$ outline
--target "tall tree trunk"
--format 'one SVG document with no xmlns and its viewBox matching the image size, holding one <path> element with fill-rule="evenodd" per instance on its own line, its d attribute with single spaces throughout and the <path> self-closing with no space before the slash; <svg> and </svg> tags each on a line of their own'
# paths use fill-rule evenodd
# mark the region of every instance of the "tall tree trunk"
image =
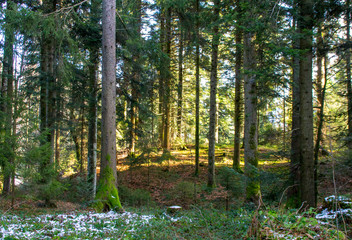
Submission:
<svg viewBox="0 0 352 240">
<path fill-rule="evenodd" d="M 97 80 L 98 76 L 99 56 L 99 48 L 90 50 L 90 60 L 91 58 L 89 69 L 89 89 L 90 93 L 88 115 L 88 162 L 87 171 L 88 169 L 87 179 L 90 189 L 90 195 L 93 200 L 96 192 L 96 183 L 97 177 L 96 173 L 97 155 Z"/>
<path fill-rule="evenodd" d="M 97 174 L 96 175 L 97 155 L 97 93 L 98 89 L 97 86 L 98 78 L 99 56 L 99 45 L 98 38 L 95 46 L 91 46 L 90 52 L 89 79 L 89 91 L 88 114 L 88 151 L 87 155 L 88 159 L 87 164 L 87 180 L 91 199 L 94 199 L 96 194 Z M 99 5 L 99 0 L 92 0 L 91 5 L 91 22 L 93 25 L 98 24 L 99 20 L 99 11 L 98 13 Z"/>
<path fill-rule="evenodd" d="M 199 4 L 199 0 L 196 0 L 196 10 L 197 14 L 196 25 L 196 54 L 195 58 L 196 78 L 196 114 L 195 118 L 196 122 L 195 131 L 195 176 L 199 176 L 199 139 L 200 127 L 199 129 L 200 121 L 200 45 L 199 40 L 200 36 L 199 29 L 199 19 L 200 15 Z"/>
<path fill-rule="evenodd" d="M 140 60 L 139 56 L 140 52 L 138 48 L 134 53 L 133 57 L 133 61 L 134 67 L 132 71 L 131 86 L 131 103 L 130 118 L 131 122 L 130 137 L 130 153 L 134 155 L 137 136 L 138 111 L 139 86 L 140 80 Z M 141 17 L 142 5 L 141 0 L 138 0 L 136 6 L 134 13 L 134 17 L 136 20 L 136 33 L 137 41 L 141 41 L 141 21 L 142 21 Z"/>
<path fill-rule="evenodd" d="M 301 202 L 308 206 L 312 207 L 316 207 L 316 194 L 314 184 L 315 183 L 314 174 L 315 168 L 313 154 L 313 115 L 312 92 L 312 40 L 313 20 L 314 12 L 313 10 L 314 0 L 303 0 L 299 2 L 300 15 L 299 28 L 301 34 L 300 43 L 300 48 L 301 52 L 300 59 L 300 70 L 299 74 L 300 80 L 300 142 L 300 184 Z"/>
<path fill-rule="evenodd" d="M 14 55 L 14 51 L 13 44 L 14 46 L 15 36 L 13 30 L 10 26 L 7 15 L 5 21 L 5 36 L 4 55 L 3 66 L 2 79 L 3 91 L 2 95 L 3 105 L 3 111 L 5 114 L 5 131 L 4 142 L 2 143 L 5 147 L 4 151 L 6 155 L 6 159 L 3 164 L 3 194 L 6 195 L 10 193 L 11 180 L 11 176 L 14 172 L 14 154 L 13 149 L 14 143 L 12 134 L 13 112 L 13 85 L 14 75 L 13 73 L 14 63 L 13 59 Z M 7 11 L 11 11 L 14 10 L 14 3 L 7 1 Z"/>
<path fill-rule="evenodd" d="M 293 39 L 293 48 L 295 52 L 292 57 L 292 84 L 291 88 L 292 94 L 292 118 L 291 129 L 292 127 L 291 135 L 291 139 L 290 174 L 290 182 L 291 186 L 288 190 L 288 204 L 295 208 L 299 207 L 299 193 L 300 171 L 300 114 L 300 91 L 299 78 L 300 60 L 298 51 L 299 51 L 300 42 L 298 37 L 299 33 L 296 27 L 297 22 L 296 20 L 297 16 L 294 15 L 293 27 L 295 31 L 295 35 Z"/>
<path fill-rule="evenodd" d="M 259 173 L 257 167 L 258 167 L 257 150 L 258 134 L 257 127 L 258 129 L 257 112 L 257 89 L 256 76 L 254 72 L 256 69 L 255 53 L 254 38 L 254 34 L 250 32 L 246 32 L 244 35 L 244 57 L 243 62 L 245 74 L 244 75 L 244 91 L 245 107 L 244 138 L 244 149 L 245 171 L 245 175 L 249 178 L 249 182 L 247 186 L 246 195 L 247 200 L 257 203 L 259 199 L 260 193 L 260 187 L 258 177 Z"/>
<path fill-rule="evenodd" d="M 103 0 L 103 9 L 102 24 L 103 28 L 102 45 L 102 121 L 101 136 L 102 140 L 101 149 L 101 163 L 100 182 L 96 197 L 100 201 L 97 205 L 97 210 L 102 211 L 108 211 L 112 209 L 121 210 L 122 208 L 119 198 L 117 188 L 116 153 L 116 12 L 116 0 Z"/>
<path fill-rule="evenodd" d="M 241 13 L 242 12 L 241 7 L 241 0 L 237 0 L 236 3 L 237 13 L 238 15 L 236 29 L 236 52 L 235 75 L 236 79 L 235 86 L 235 123 L 234 146 L 234 152 L 233 167 L 236 171 L 240 171 L 240 146 L 241 142 L 242 122 L 242 117 L 243 119 L 242 113 L 243 101 L 242 90 L 243 82 L 241 73 L 242 63 L 242 49 L 241 45 L 242 43 L 243 33 L 240 25 Z"/>
<path fill-rule="evenodd" d="M 16 166 L 16 152 L 17 132 L 17 128 L 18 108 L 18 85 L 19 81 L 18 77 L 14 77 L 14 93 L 13 110 L 12 131 L 12 136 L 11 141 L 12 139 L 12 144 L 11 144 L 13 156 L 12 160 L 11 179 L 11 207 L 14 207 L 15 197 L 15 182 L 16 174 L 15 176 Z M 20 71 L 19 76 L 21 76 L 23 72 L 23 71 L 24 51 L 21 56 L 21 60 Z M 16 76 L 16 71 L 15 74 Z"/>
<path fill-rule="evenodd" d="M 160 146 L 163 146 L 164 142 L 164 133 L 165 117 L 164 110 L 165 88 L 165 60 L 163 55 L 162 54 L 161 59 L 159 65 L 159 88 L 158 86 L 159 98 L 158 111 L 160 120 L 159 121 L 158 132 L 159 130 L 159 138 Z M 165 30 L 166 32 L 165 23 L 165 10 L 161 8 L 160 21 L 160 47 L 162 52 L 164 53 L 166 48 L 165 46 L 166 40 L 166 35 Z"/>
<path fill-rule="evenodd" d="M 324 108 L 325 96 L 327 81 L 327 58 L 325 54 L 324 53 L 324 57 L 322 57 L 322 53 L 318 54 L 318 58 L 322 58 L 317 60 L 318 69 L 319 69 L 319 65 L 322 65 L 322 61 L 324 58 L 324 83 L 322 86 L 322 82 L 323 76 L 322 71 L 323 70 L 318 70 L 317 79 L 317 84 L 316 88 L 317 92 L 317 96 L 319 107 L 318 111 L 317 112 L 317 135 L 315 144 L 314 155 L 314 159 L 315 169 L 314 173 L 315 181 L 315 189 L 316 195 L 318 192 L 318 165 L 319 151 L 323 137 L 322 134 L 324 119 Z M 317 197 L 316 200 L 317 202 Z"/>
<path fill-rule="evenodd" d="M 352 150 L 352 93 L 351 72 L 351 49 L 347 47 L 346 52 L 346 78 L 347 88 L 348 108 L 348 139 L 347 143 L 349 151 L 350 150 Z M 350 35 L 351 9 L 350 4 L 350 0 L 347 0 L 346 3 L 346 41 L 349 42 L 351 41 Z"/>
<path fill-rule="evenodd" d="M 43 31 L 41 40 L 40 67 L 41 72 L 40 81 L 40 123 L 41 145 L 49 144 L 51 153 L 50 159 L 43 159 L 41 164 L 40 169 L 44 171 L 41 173 L 43 178 L 43 183 L 47 177 L 44 172 L 46 168 L 53 162 L 54 139 L 55 109 L 55 79 L 54 75 L 55 53 L 55 43 L 52 31 L 46 32 Z M 44 0 L 42 6 L 43 12 L 47 14 L 56 11 L 56 0 Z"/>
<path fill-rule="evenodd" d="M 116 21 L 115 17 L 116 5 L 116 0 L 103 0 L 103 34 L 102 43 L 103 47 L 102 49 L 103 53 L 102 72 L 102 131 L 101 136 L 102 140 L 101 149 L 102 156 L 101 157 L 101 172 L 106 168 L 111 168 L 114 176 L 114 185 L 116 186 L 117 175 L 116 168 L 116 95 L 116 51 L 115 53 L 116 45 L 116 38 L 115 34 L 116 30 Z"/>
<path fill-rule="evenodd" d="M 182 116 L 183 92 L 183 40 L 183 32 L 182 27 L 180 22 L 180 36 L 179 43 L 178 70 L 178 80 L 177 97 L 178 95 L 177 108 L 177 136 L 180 140 L 181 139 L 182 127 Z"/>
<path fill-rule="evenodd" d="M 210 108 L 209 131 L 208 136 L 209 140 L 208 161 L 208 187 L 215 187 L 215 139 L 216 117 L 216 109 L 217 111 L 216 105 L 217 85 L 218 81 L 217 77 L 218 55 L 218 50 L 220 37 L 219 32 L 219 27 L 216 23 L 212 31 L 213 36 L 212 43 L 212 52 L 210 80 Z M 220 7 L 220 0 L 214 0 L 214 11 L 215 23 L 219 19 Z"/>
<path fill-rule="evenodd" d="M 167 68 L 164 73 L 165 74 L 164 85 L 164 100 L 163 104 L 164 110 L 164 122 L 163 143 L 163 149 L 167 151 L 170 149 L 170 109 L 171 87 L 171 73 L 170 69 L 171 65 L 171 44 L 172 38 L 171 33 L 172 35 L 171 26 L 171 14 L 172 12 L 170 6 L 167 10 L 166 19 L 166 54 L 168 58 L 167 61 Z"/>
</svg>

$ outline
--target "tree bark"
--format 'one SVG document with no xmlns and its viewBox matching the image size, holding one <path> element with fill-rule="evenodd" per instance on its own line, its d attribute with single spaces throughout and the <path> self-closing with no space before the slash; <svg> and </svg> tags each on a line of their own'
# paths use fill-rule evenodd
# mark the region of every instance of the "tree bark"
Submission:
<svg viewBox="0 0 352 240">
<path fill-rule="evenodd" d="M 159 140 L 160 146 L 163 146 L 164 142 L 164 133 L 165 117 L 164 110 L 165 88 L 165 60 L 163 55 L 161 55 L 159 66 L 159 85 L 158 89 L 159 95 L 159 103 L 158 105 L 159 119 L 160 117 L 158 129 L 159 133 Z M 161 52 L 165 52 L 166 47 L 165 46 L 166 39 L 165 26 L 165 10 L 161 8 L 160 19 L 160 44 Z"/>
<path fill-rule="evenodd" d="M 101 173 L 106 168 L 111 168 L 113 173 L 114 181 L 113 185 L 117 186 L 116 157 L 116 34 L 116 0 L 103 0 L 103 11 L 102 24 L 103 28 L 102 47 L 102 96 L 102 121 L 101 136 L 102 140 L 101 149 Z"/>
<path fill-rule="evenodd" d="M 134 67 L 132 71 L 131 86 L 131 103 L 130 118 L 131 122 L 130 137 L 130 153 L 134 155 L 135 147 L 137 136 L 138 110 L 139 89 L 140 77 L 140 62 L 139 53 L 140 55 L 139 49 L 134 49 L 133 60 Z M 138 0 L 136 6 L 134 13 L 134 17 L 136 20 L 135 27 L 136 25 L 136 35 L 137 41 L 141 41 L 141 16 L 141 11 L 142 5 L 141 0 Z"/>
<path fill-rule="evenodd" d="M 12 129 L 13 119 L 13 89 L 14 75 L 13 73 L 14 63 L 13 59 L 14 55 L 14 51 L 13 44 L 14 46 L 15 36 L 13 30 L 10 24 L 7 16 L 5 16 L 5 33 L 4 56 L 3 64 L 2 81 L 2 99 L 3 109 L 2 109 L 5 114 L 5 131 L 4 142 L 2 143 L 5 148 L 3 151 L 6 158 L 2 164 L 3 172 L 3 189 L 2 194 L 7 195 L 10 193 L 11 187 L 11 177 L 14 173 L 14 142 Z M 14 3 L 7 1 L 7 11 L 11 11 L 14 10 Z"/>
<path fill-rule="evenodd" d="M 218 81 L 217 77 L 218 55 L 218 50 L 220 37 L 219 32 L 219 27 L 216 23 L 212 31 L 213 36 L 212 43 L 212 52 L 210 80 L 210 110 L 209 129 L 208 138 L 209 138 L 208 161 L 208 187 L 215 187 L 215 139 L 216 117 L 216 105 L 217 85 Z M 219 19 L 220 7 L 220 0 L 214 0 L 214 9 L 215 23 Z"/>
<path fill-rule="evenodd" d="M 352 150 L 352 93 L 351 72 L 351 49 L 349 48 L 347 49 L 346 50 L 346 78 L 347 88 L 348 108 L 348 138 L 347 145 L 349 150 Z M 347 0 L 346 3 L 346 41 L 349 42 L 351 41 L 350 35 L 350 31 L 351 13 L 350 0 Z"/>
<path fill-rule="evenodd" d="M 291 186 L 288 190 L 288 204 L 295 208 L 299 207 L 300 202 L 299 197 L 300 167 L 300 115 L 300 96 L 299 73 L 300 66 L 299 49 L 300 43 L 298 35 L 299 33 L 296 27 L 296 20 L 297 16 L 294 15 L 293 27 L 295 32 L 295 36 L 293 38 L 293 46 L 294 52 L 292 58 L 292 84 L 291 88 L 292 94 L 292 105 L 291 142 L 290 170 L 290 184 Z"/>
<path fill-rule="evenodd" d="M 314 171 L 315 167 L 313 155 L 313 115 L 312 92 L 312 41 L 313 19 L 314 14 L 313 7 L 314 3 L 313 0 L 303 0 L 299 2 L 300 15 L 299 28 L 301 34 L 300 43 L 300 48 L 301 52 L 300 59 L 300 69 L 299 73 L 300 83 L 300 148 L 300 190 L 301 202 L 307 206 L 314 207 L 316 206 L 316 194 L 314 185 L 315 181 Z"/>
<path fill-rule="evenodd" d="M 180 140 L 181 139 L 182 127 L 182 117 L 183 93 L 183 40 L 183 32 L 182 28 L 181 23 L 179 24 L 180 30 L 179 48 L 178 71 L 178 80 L 177 97 L 178 95 L 177 108 L 177 136 Z"/>
<path fill-rule="evenodd" d="M 54 128 L 55 122 L 55 79 L 54 75 L 55 55 L 55 41 L 53 36 L 53 32 L 51 30 L 47 32 L 43 31 L 41 41 L 40 66 L 41 73 L 40 78 L 40 123 L 41 145 L 49 144 L 51 153 L 50 159 L 43 159 L 40 169 L 45 170 L 51 162 L 53 164 L 54 154 L 54 145 L 55 139 L 54 135 L 55 127 Z M 56 1 L 52 0 L 44 0 L 42 5 L 43 11 L 46 14 L 54 12 L 56 9 Z"/>
<path fill-rule="evenodd" d="M 96 194 L 97 174 L 96 175 L 97 155 L 97 93 L 99 58 L 99 43 L 97 38 L 96 45 L 91 46 L 89 52 L 90 56 L 89 73 L 89 91 L 88 114 L 88 151 L 87 155 L 88 159 L 87 164 L 87 181 L 89 186 L 89 190 L 91 199 L 94 199 Z M 99 0 L 92 0 L 91 5 L 91 21 L 92 25 L 98 24 L 99 20 L 98 12 L 99 4 Z"/>
<path fill-rule="evenodd" d="M 171 33 L 172 35 L 171 26 L 171 14 L 172 12 L 170 6 L 167 10 L 166 19 L 166 43 L 167 67 L 164 72 L 165 76 L 164 83 L 164 100 L 163 104 L 164 110 L 164 120 L 163 143 L 163 147 L 164 151 L 168 151 L 170 148 L 170 109 L 171 87 L 171 73 L 170 69 L 171 65 L 171 44 L 172 38 Z"/>
<path fill-rule="evenodd" d="M 244 69 L 244 91 L 245 107 L 244 138 L 244 149 L 245 171 L 245 175 L 249 178 L 249 182 L 247 186 L 246 193 L 246 199 L 257 204 L 260 196 L 260 188 L 258 176 L 259 175 L 257 167 L 258 167 L 257 150 L 258 135 L 257 106 L 257 89 L 256 76 L 254 72 L 256 69 L 255 53 L 254 40 L 254 34 L 250 32 L 246 32 L 244 35 L 244 57 L 243 61 Z"/>
<path fill-rule="evenodd" d="M 237 0 L 236 3 L 237 13 L 238 15 L 236 29 L 236 52 L 235 75 L 236 79 L 235 86 L 235 123 L 234 146 L 234 150 L 233 167 L 236 171 L 240 171 L 240 147 L 241 141 L 242 123 L 243 115 L 242 117 L 243 99 L 243 91 L 242 93 L 243 82 L 241 73 L 242 63 L 242 49 L 241 45 L 242 43 L 243 33 L 240 25 L 241 23 L 240 18 L 241 20 L 241 0 Z"/>
<path fill-rule="evenodd" d="M 321 80 L 320 83 L 320 87 L 317 88 L 317 91 L 319 88 L 320 92 L 320 93 L 316 94 L 318 95 L 319 108 L 317 114 L 317 119 L 318 117 L 317 124 L 317 135 L 315 144 L 314 155 L 314 159 L 315 169 L 314 173 L 315 179 L 315 189 L 316 195 L 318 192 L 318 169 L 319 163 L 318 165 L 319 155 L 319 151 L 323 137 L 322 134 L 323 130 L 324 118 L 324 108 L 325 96 L 327 81 L 327 59 L 326 55 L 323 57 L 324 61 L 324 83 L 322 87 L 321 84 Z M 320 77 L 322 78 L 322 73 Z M 316 200 L 317 202 L 317 197 Z"/>
<path fill-rule="evenodd" d="M 200 36 L 199 29 L 199 19 L 200 15 L 199 6 L 199 0 L 196 0 L 196 10 L 197 14 L 196 25 L 196 53 L 195 57 L 196 79 L 196 108 L 195 125 L 196 123 L 195 130 L 195 176 L 199 176 L 199 139 L 200 127 L 199 129 L 200 121 L 200 47 L 199 40 Z"/>
</svg>

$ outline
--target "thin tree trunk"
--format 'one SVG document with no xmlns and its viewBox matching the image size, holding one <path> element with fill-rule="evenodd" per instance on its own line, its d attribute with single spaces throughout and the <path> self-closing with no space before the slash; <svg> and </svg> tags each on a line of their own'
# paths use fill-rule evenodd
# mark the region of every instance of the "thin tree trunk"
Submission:
<svg viewBox="0 0 352 240">
<path fill-rule="evenodd" d="M 93 200 L 96 192 L 96 185 L 97 177 L 96 173 L 97 155 L 97 82 L 98 74 L 99 56 L 99 52 L 98 54 L 99 49 L 92 49 L 90 53 L 91 63 L 89 70 L 90 74 L 89 78 L 90 100 L 89 98 L 88 127 L 88 163 L 87 170 L 88 168 L 87 180 L 89 184 L 91 193 L 90 195 Z"/>
<path fill-rule="evenodd" d="M 301 35 L 300 42 L 300 48 L 301 52 L 300 59 L 300 105 L 300 162 L 300 184 L 301 202 L 308 206 L 312 207 L 316 207 L 316 198 L 314 172 L 315 166 L 314 162 L 313 129 L 313 115 L 312 92 L 312 40 L 313 18 L 314 14 L 313 9 L 314 4 L 313 0 L 303 0 L 299 2 L 300 10 L 300 16 L 299 27 Z"/>
<path fill-rule="evenodd" d="M 177 136 L 180 140 L 181 138 L 181 134 L 182 128 L 181 130 L 182 124 L 182 115 L 183 95 L 183 40 L 183 32 L 182 27 L 180 22 L 180 30 L 179 49 L 178 70 L 178 79 L 179 77 L 177 93 L 178 94 L 177 109 Z"/>
<path fill-rule="evenodd" d="M 208 136 L 209 140 L 208 161 L 208 187 L 215 187 L 215 139 L 216 117 L 216 105 L 217 85 L 218 81 L 217 77 L 218 55 L 218 50 L 220 37 L 219 32 L 219 26 L 216 24 L 213 28 L 212 32 L 213 36 L 212 43 L 212 54 L 210 80 L 210 108 L 209 131 Z M 219 20 L 220 6 L 220 0 L 214 0 L 214 11 L 215 21 Z"/>
<path fill-rule="evenodd" d="M 165 74 L 164 91 L 164 100 L 163 104 L 164 108 L 164 123 L 163 144 L 163 149 L 167 151 L 170 149 L 170 109 L 171 87 L 171 74 L 170 69 L 171 65 L 171 44 L 172 38 L 171 33 L 172 35 L 171 28 L 171 9 L 170 6 L 167 10 L 166 21 L 166 53 L 168 58 L 167 61 L 167 68 L 164 73 Z"/>
<path fill-rule="evenodd" d="M 13 112 L 12 131 L 12 150 L 13 156 L 12 160 L 11 183 L 12 188 L 11 189 L 11 207 L 14 207 L 15 197 L 15 192 L 16 164 L 16 152 L 17 132 L 17 127 L 18 107 L 18 78 L 14 76 L 14 85 L 15 89 L 14 90 Z M 22 75 L 22 68 L 23 64 L 24 54 L 22 54 L 21 59 L 20 75 Z"/>
<path fill-rule="evenodd" d="M 84 107 L 82 103 L 81 110 L 81 115 L 80 122 L 81 120 L 80 137 L 80 150 L 81 154 L 80 159 L 80 173 L 83 173 L 84 171 L 84 157 L 83 159 L 84 151 Z"/>
<path fill-rule="evenodd" d="M 218 144 L 219 142 L 219 104 L 217 101 L 216 106 L 216 110 L 215 125 L 215 143 Z"/>
<path fill-rule="evenodd" d="M 199 40 L 200 36 L 199 31 L 199 19 L 200 15 L 199 6 L 199 0 L 196 0 L 196 10 L 197 14 L 196 25 L 196 54 L 195 58 L 196 76 L 196 114 L 195 118 L 196 122 L 195 131 L 195 176 L 197 176 L 198 178 L 199 172 L 199 136 L 200 130 L 199 126 L 200 122 L 200 47 Z"/>
<path fill-rule="evenodd" d="M 283 101 L 283 150 L 285 153 L 286 149 L 286 99 L 284 96 Z"/>
<path fill-rule="evenodd" d="M 243 89 L 243 82 L 241 73 L 242 63 L 242 49 L 241 45 L 242 43 L 243 33 L 240 25 L 241 11 L 242 13 L 241 6 L 241 0 L 237 0 L 236 3 L 238 17 L 237 21 L 236 32 L 236 52 L 235 75 L 236 79 L 235 86 L 235 123 L 234 146 L 234 152 L 233 167 L 236 171 L 240 171 L 240 148 L 241 140 L 242 124 L 243 96 L 242 87 Z"/>
<path fill-rule="evenodd" d="M 135 151 L 135 147 L 137 136 L 138 111 L 139 88 L 140 78 L 140 63 L 139 50 L 136 50 L 138 51 L 134 53 L 133 59 L 134 67 L 132 71 L 131 86 L 131 103 L 130 118 L 131 122 L 130 137 L 130 153 L 133 155 Z M 136 4 L 136 8 L 134 12 L 134 17 L 136 20 L 136 33 L 137 41 L 141 41 L 141 14 L 141 8 L 142 8 L 141 4 L 141 0 L 138 0 Z"/>
<path fill-rule="evenodd" d="M 324 58 L 324 83 L 323 86 L 321 86 L 322 82 L 322 73 L 321 73 L 321 69 L 319 74 L 319 70 L 318 70 L 317 78 L 321 78 L 320 81 L 317 79 L 317 85 L 319 84 L 320 86 L 319 87 L 317 86 L 317 92 L 319 88 L 320 92 L 318 92 L 317 96 L 318 95 L 319 108 L 317 113 L 318 121 L 317 121 L 317 137 L 316 136 L 315 149 L 314 150 L 315 171 L 314 171 L 314 176 L 315 176 L 315 192 L 318 193 L 318 171 L 319 150 L 322 142 L 323 136 L 322 137 L 323 123 L 324 123 L 324 102 L 325 102 L 326 85 L 327 85 L 327 56 L 325 54 L 324 57 L 320 56 L 318 58 Z M 323 60 L 318 60 L 318 62 Z M 319 67 L 319 64 L 321 65 L 321 63 L 318 64 Z M 317 202 L 315 204 L 317 204 Z M 316 199 L 317 200 L 317 198 Z"/>
<path fill-rule="evenodd" d="M 161 59 L 160 63 L 159 76 L 159 88 L 158 86 L 159 94 L 159 103 L 158 107 L 159 117 L 160 119 L 158 128 L 159 134 L 159 140 L 160 146 L 163 146 L 164 142 L 164 134 L 165 116 L 164 112 L 165 86 L 165 65 L 164 56 L 162 56 Z M 164 52 L 166 47 L 165 46 L 166 39 L 165 26 L 165 16 L 164 9 L 161 10 L 160 19 L 160 47 L 162 52 Z"/>
<path fill-rule="evenodd" d="M 347 88 L 348 108 L 348 139 L 347 143 L 349 151 L 350 150 L 352 150 L 352 93 L 351 72 L 351 50 L 349 47 L 346 51 L 346 78 Z M 350 31 L 351 13 L 350 0 L 347 0 L 346 3 L 346 41 L 349 42 L 351 41 L 350 35 Z"/>
<path fill-rule="evenodd" d="M 97 175 L 96 173 L 97 159 L 97 104 L 98 78 L 99 56 L 99 42 L 97 41 L 96 45 L 92 46 L 90 50 L 89 81 L 89 91 L 88 114 L 88 134 L 87 173 L 87 180 L 91 199 L 94 199 L 96 195 Z M 92 0 L 91 5 L 91 20 L 92 24 L 98 24 L 99 20 L 99 0 Z M 124 101 L 125 104 L 127 101 Z M 126 117 L 126 114 L 123 116 Z"/>
<path fill-rule="evenodd" d="M 292 94 L 292 111 L 291 136 L 290 177 L 290 182 L 291 186 L 288 190 L 288 204 L 295 208 L 299 207 L 300 202 L 299 197 L 300 167 L 300 115 L 300 90 L 299 79 L 300 59 L 298 54 L 300 43 L 298 36 L 299 32 L 296 28 L 296 15 L 294 15 L 293 27 L 295 30 L 295 35 L 293 39 L 293 45 L 294 53 L 292 59 L 292 84 L 291 88 Z"/>
</svg>

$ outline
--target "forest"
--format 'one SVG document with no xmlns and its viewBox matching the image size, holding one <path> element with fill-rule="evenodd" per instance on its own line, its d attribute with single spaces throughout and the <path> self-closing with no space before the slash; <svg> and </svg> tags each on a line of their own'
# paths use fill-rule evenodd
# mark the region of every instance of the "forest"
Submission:
<svg viewBox="0 0 352 240">
<path fill-rule="evenodd" d="M 0 192 L 0 239 L 352 239 L 352 153 L 351 4 L 349 0 L 60 0 L 0 0 Z"/>
</svg>

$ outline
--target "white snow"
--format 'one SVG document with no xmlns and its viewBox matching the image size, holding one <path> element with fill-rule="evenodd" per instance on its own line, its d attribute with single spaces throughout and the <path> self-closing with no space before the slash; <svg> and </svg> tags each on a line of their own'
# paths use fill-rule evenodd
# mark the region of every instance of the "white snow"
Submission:
<svg viewBox="0 0 352 240">
<path fill-rule="evenodd" d="M 111 211 L 107 213 L 101 213 L 89 212 L 84 214 L 80 213 L 63 214 L 55 215 L 42 215 L 32 218 L 20 218 L 14 215 L 6 215 L 0 216 L 0 221 L 3 223 L 0 227 L 0 239 L 4 239 L 7 237 L 13 237 L 21 239 L 50 239 L 54 236 L 58 236 L 62 237 L 83 233 L 91 239 L 97 239 L 102 237 L 98 234 L 105 233 L 114 234 L 117 236 L 121 235 L 124 229 L 128 229 L 128 232 L 133 232 L 136 227 L 150 223 L 148 222 L 156 216 L 152 215 L 140 215 L 130 212 L 118 213 Z M 113 221 L 115 220 L 122 220 L 120 221 Z"/>
</svg>

